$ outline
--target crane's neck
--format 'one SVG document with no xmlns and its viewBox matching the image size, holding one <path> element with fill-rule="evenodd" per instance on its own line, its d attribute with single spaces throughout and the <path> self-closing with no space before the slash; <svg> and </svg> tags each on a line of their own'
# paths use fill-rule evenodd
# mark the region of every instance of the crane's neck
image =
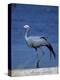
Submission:
<svg viewBox="0 0 60 80">
<path fill-rule="evenodd" d="M 28 37 L 28 33 L 29 29 L 27 29 L 25 33 L 25 38 L 27 41 Z"/>
</svg>

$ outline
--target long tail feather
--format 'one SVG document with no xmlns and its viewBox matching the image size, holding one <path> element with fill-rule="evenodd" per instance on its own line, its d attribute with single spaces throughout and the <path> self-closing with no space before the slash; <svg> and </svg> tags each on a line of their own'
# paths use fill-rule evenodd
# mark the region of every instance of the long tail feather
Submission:
<svg viewBox="0 0 60 80">
<path fill-rule="evenodd" d="M 50 51 L 50 58 L 53 52 L 54 59 L 56 57 L 55 53 L 52 47 L 52 46 L 45 37 L 40 37 L 42 38 L 49 44 L 47 45 L 46 45 Z M 51 52 L 52 52 L 52 53 L 51 54 Z"/>
<path fill-rule="evenodd" d="M 50 44 L 46 46 L 49 48 L 50 52 L 50 56 L 51 56 L 53 52 L 54 59 L 56 57 L 55 53 L 51 45 Z M 52 53 L 51 54 L 51 52 L 52 52 Z"/>
</svg>

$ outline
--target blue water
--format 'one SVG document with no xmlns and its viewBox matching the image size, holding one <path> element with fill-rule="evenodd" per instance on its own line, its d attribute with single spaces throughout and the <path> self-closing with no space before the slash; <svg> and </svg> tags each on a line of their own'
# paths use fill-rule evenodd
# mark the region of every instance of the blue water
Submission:
<svg viewBox="0 0 60 80">
<path fill-rule="evenodd" d="M 11 55 L 12 59 L 12 69 L 16 69 L 29 68 L 36 68 L 37 57 L 36 54 L 35 50 L 33 48 L 29 48 L 26 44 L 24 37 L 25 32 L 23 27 L 26 23 L 27 24 L 31 26 L 31 30 L 30 35 L 39 36 L 43 36 L 47 37 L 47 38 L 52 45 L 56 55 L 56 57 L 55 61 L 53 55 L 51 61 L 50 58 L 50 51 L 45 47 L 42 48 L 42 50 L 38 49 L 39 56 L 40 62 L 39 66 L 42 67 L 49 67 L 58 66 L 58 7 L 56 6 L 41 6 L 37 5 L 39 6 L 33 5 L 35 6 L 31 5 L 17 4 L 13 4 L 11 7 L 12 10 L 11 11 L 11 35 L 12 35 L 11 38 L 11 53 L 12 57 Z M 42 51 L 43 50 L 45 54 L 43 56 Z"/>
</svg>

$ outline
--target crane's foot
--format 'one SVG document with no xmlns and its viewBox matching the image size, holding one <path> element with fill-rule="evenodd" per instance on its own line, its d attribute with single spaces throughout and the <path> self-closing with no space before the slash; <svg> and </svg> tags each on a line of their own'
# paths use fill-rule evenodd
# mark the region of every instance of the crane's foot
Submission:
<svg viewBox="0 0 60 80">
<path fill-rule="evenodd" d="M 39 68 L 39 60 L 36 65 L 36 68 Z"/>
</svg>

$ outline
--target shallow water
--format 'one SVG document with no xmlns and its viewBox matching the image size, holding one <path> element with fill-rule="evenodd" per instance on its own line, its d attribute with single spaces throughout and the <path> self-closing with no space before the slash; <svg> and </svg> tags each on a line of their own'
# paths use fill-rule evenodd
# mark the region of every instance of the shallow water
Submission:
<svg viewBox="0 0 60 80">
<path fill-rule="evenodd" d="M 39 57 L 40 61 L 40 65 L 38 66 L 43 67 L 47 67 L 58 66 L 58 7 L 54 6 L 56 7 L 50 6 L 52 7 L 46 6 L 37 6 L 25 5 L 21 5 L 17 4 L 15 5 L 16 6 L 12 5 L 12 14 L 11 18 L 12 16 L 11 22 L 12 20 L 11 29 L 11 35 L 12 33 L 11 40 L 11 48 L 12 52 L 11 50 L 12 58 L 12 68 L 15 69 L 20 68 L 18 69 L 23 68 L 36 68 L 37 57 L 36 54 L 37 54 L 33 48 L 29 48 L 26 44 L 24 37 L 25 32 L 23 27 L 26 23 L 27 24 L 31 26 L 31 31 L 29 35 L 39 36 L 43 36 L 47 37 L 47 38 L 52 45 L 56 55 L 56 57 L 55 61 L 52 55 L 52 60 L 50 60 L 50 55 L 48 54 L 50 54 L 49 50 L 45 47 L 42 48 L 42 50 L 38 49 Z M 43 50 L 45 54 L 43 56 L 42 51 Z"/>
</svg>

